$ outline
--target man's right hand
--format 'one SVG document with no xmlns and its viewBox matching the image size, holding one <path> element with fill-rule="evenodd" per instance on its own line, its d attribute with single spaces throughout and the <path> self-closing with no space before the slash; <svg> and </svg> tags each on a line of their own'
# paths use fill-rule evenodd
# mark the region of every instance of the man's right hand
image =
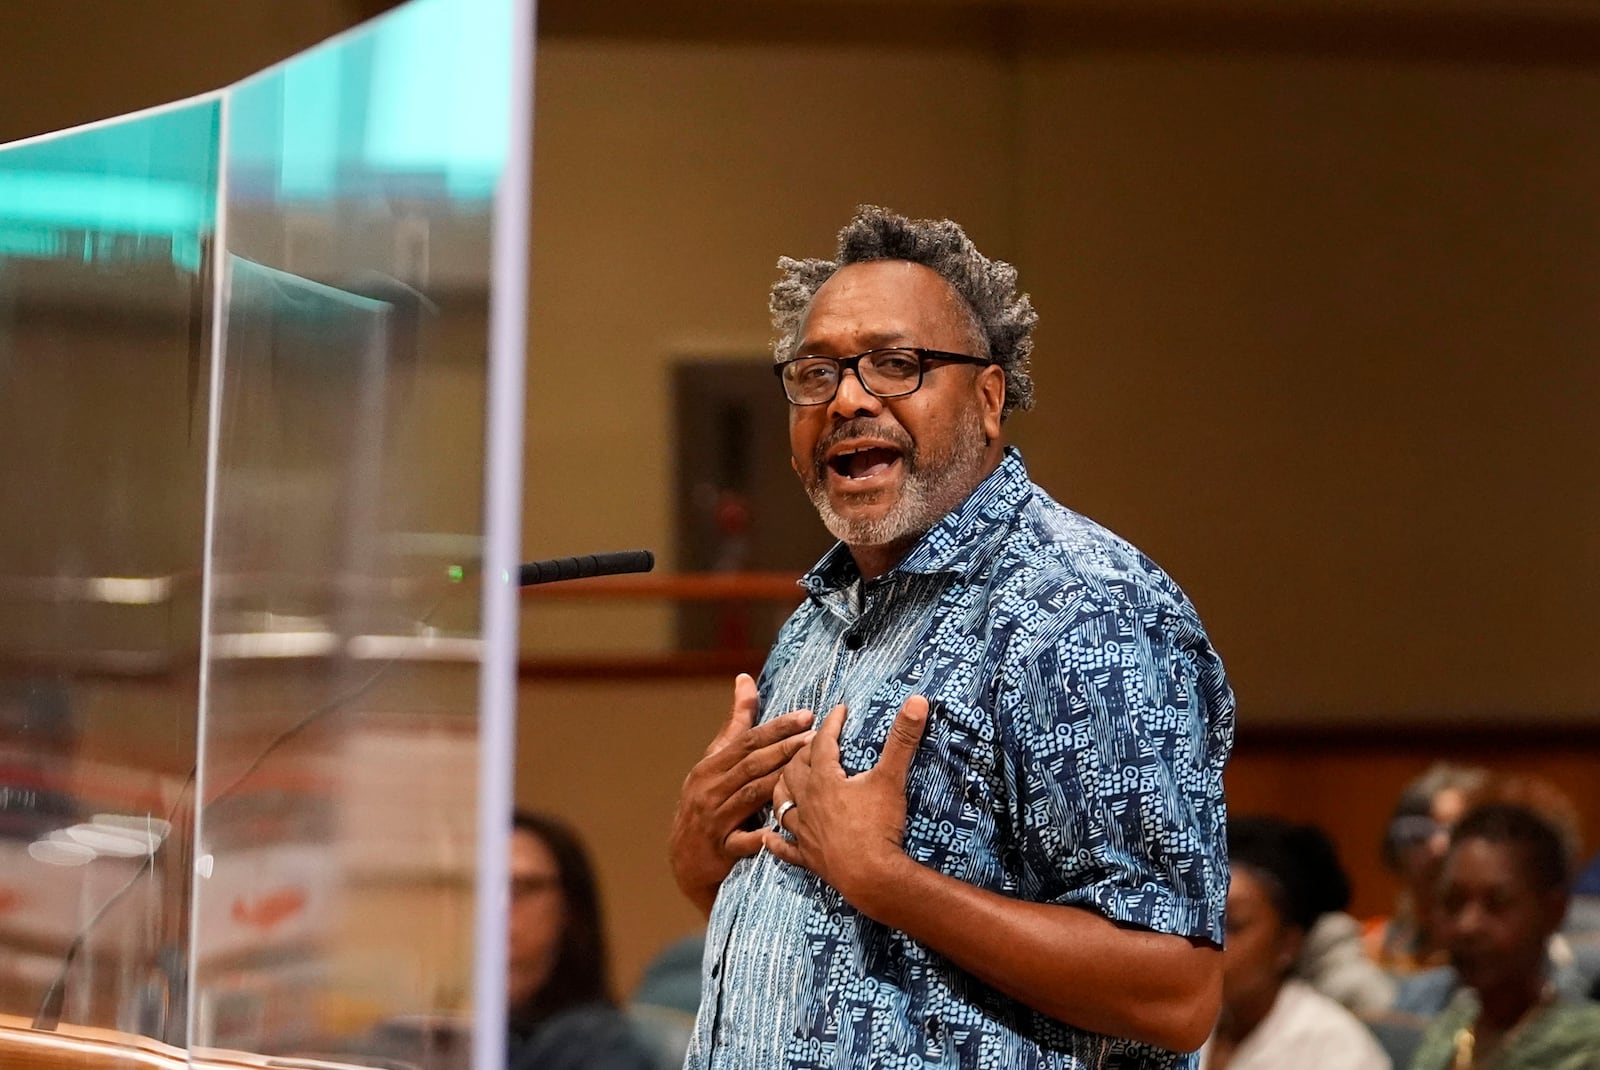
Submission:
<svg viewBox="0 0 1600 1070">
<path fill-rule="evenodd" d="M 791 712 L 755 727 L 760 698 L 754 681 L 748 674 L 739 674 L 735 681 L 732 708 L 728 720 L 684 781 L 673 823 L 669 851 L 674 876 L 682 892 L 709 916 L 719 886 L 738 859 L 757 853 L 762 845 L 761 829 L 742 829 L 748 818 L 771 801 L 774 786 L 787 761 L 811 739 L 812 712 L 803 710 Z"/>
</svg>

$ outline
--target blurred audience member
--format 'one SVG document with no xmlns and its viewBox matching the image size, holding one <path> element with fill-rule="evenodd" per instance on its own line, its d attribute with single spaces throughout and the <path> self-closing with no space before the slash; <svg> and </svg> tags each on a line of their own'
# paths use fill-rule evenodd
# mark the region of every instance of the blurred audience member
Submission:
<svg viewBox="0 0 1600 1070">
<path fill-rule="evenodd" d="M 1600 898 L 1600 853 L 1589 860 L 1587 864 L 1579 874 L 1574 884 L 1574 894 Z"/>
<path fill-rule="evenodd" d="M 1306 936 L 1293 974 L 1318 991 L 1360 1016 L 1380 1014 L 1389 1010 L 1394 1004 L 1399 986 L 1395 977 L 1367 957 L 1363 943 L 1361 923 L 1343 909 L 1329 911 L 1317 919 Z"/>
<path fill-rule="evenodd" d="M 1578 814 L 1569 797 L 1547 782 L 1536 777 L 1500 776 L 1486 781 L 1476 792 L 1476 806 L 1492 803 L 1509 804 L 1534 812 L 1546 822 L 1555 834 L 1569 865 L 1581 849 Z M 1463 984 L 1457 970 L 1448 963 L 1448 956 L 1443 964 L 1402 977 L 1391 1009 L 1399 1015 L 1425 1022 L 1443 1011 Z M 1581 994 L 1587 985 L 1587 974 L 1582 973 L 1572 945 L 1558 932 L 1550 936 L 1546 950 L 1546 972 L 1551 982 L 1564 992 Z"/>
<path fill-rule="evenodd" d="M 1572 946 L 1576 971 L 1591 985 L 1591 998 L 1600 1000 L 1600 855 L 1595 855 L 1579 874 L 1574 884 L 1572 900 L 1562 933 Z"/>
<path fill-rule="evenodd" d="M 679 1070 L 685 1063 L 701 994 L 705 936 L 703 931 L 670 943 L 649 963 L 628 1005 L 628 1013 L 643 1036 L 656 1052 L 661 1066 Z"/>
<path fill-rule="evenodd" d="M 1226 913 L 1227 942 L 1223 957 L 1223 1008 L 1217 1026 L 1200 1053 L 1202 1070 L 1275 1070 L 1290 1066 L 1303 1070 L 1384 1070 L 1392 1064 L 1368 1030 L 1346 1009 L 1291 975 L 1306 936 L 1320 916 L 1348 905 L 1349 886 L 1330 841 L 1319 830 L 1270 818 L 1240 818 L 1229 823 L 1228 844 L 1232 873 Z"/>
<path fill-rule="evenodd" d="M 1385 969 L 1400 975 L 1445 964 L 1447 957 L 1432 920 L 1438 878 L 1451 827 L 1472 804 L 1490 779 L 1486 770 L 1437 763 L 1412 782 L 1403 791 L 1385 834 L 1383 849 L 1385 863 L 1400 880 L 1402 886 L 1392 916 L 1369 921 L 1365 940 L 1369 957 Z"/>
<path fill-rule="evenodd" d="M 1517 776 L 1497 779 L 1481 801 L 1514 803 L 1532 810 L 1550 823 L 1559 836 L 1568 861 L 1569 885 L 1569 905 L 1560 929 L 1550 938 L 1548 949 L 1552 978 L 1564 992 L 1585 993 L 1600 962 L 1596 958 L 1600 936 L 1594 929 L 1599 920 L 1594 911 L 1600 904 L 1587 893 L 1591 885 L 1580 865 L 1583 855 L 1583 841 L 1579 811 L 1569 796 L 1551 783 L 1539 777 Z"/>
<path fill-rule="evenodd" d="M 550 816 L 519 811 L 515 816 L 510 858 L 512 890 L 508 977 L 509 1070 L 656 1070 L 657 1063 L 611 996 L 601 911 L 593 870 L 580 840 L 570 828 Z"/>
<path fill-rule="evenodd" d="M 1463 985 L 1441 1015 L 1428 1028 L 1410 1068 L 1417 1070 L 1595 1070 L 1600 1067 L 1600 1006 L 1564 992 L 1552 980 L 1548 946 L 1568 907 L 1572 855 L 1557 824 L 1525 804 L 1494 802 L 1472 809 L 1454 828 L 1444 866 L 1439 895 L 1438 929 L 1450 960 Z"/>
</svg>

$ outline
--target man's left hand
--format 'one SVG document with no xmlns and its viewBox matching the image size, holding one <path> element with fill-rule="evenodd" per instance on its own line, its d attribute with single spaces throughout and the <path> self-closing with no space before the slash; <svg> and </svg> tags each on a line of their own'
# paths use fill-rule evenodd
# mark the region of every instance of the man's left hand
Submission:
<svg viewBox="0 0 1600 1070">
<path fill-rule="evenodd" d="M 774 813 L 782 813 L 782 825 L 794 840 L 771 828 L 763 834 L 763 845 L 778 859 L 810 870 L 841 893 L 847 901 L 870 916 L 872 899 L 884 890 L 893 868 L 908 859 L 902 848 L 906 811 L 906 782 L 910 764 L 922 737 L 929 709 L 925 696 L 913 695 L 901 705 L 876 766 L 852 777 L 841 766 L 839 739 L 847 711 L 843 705 L 832 708 L 813 740 L 790 759 L 773 793 Z"/>
</svg>

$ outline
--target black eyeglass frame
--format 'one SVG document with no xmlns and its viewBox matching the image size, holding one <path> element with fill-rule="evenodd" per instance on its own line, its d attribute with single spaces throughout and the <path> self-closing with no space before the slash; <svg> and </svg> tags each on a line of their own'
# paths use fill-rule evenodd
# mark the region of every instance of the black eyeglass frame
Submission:
<svg viewBox="0 0 1600 1070">
<path fill-rule="evenodd" d="M 881 399 L 904 397 L 915 393 L 921 388 L 930 360 L 986 366 L 995 364 L 993 359 L 926 348 L 905 346 L 892 346 L 872 349 L 847 357 L 831 357 L 821 354 L 803 354 L 775 363 L 772 368 L 781 383 L 786 399 L 792 405 L 806 407 L 831 403 L 836 396 L 846 371 L 854 372 L 858 382 L 868 394 Z M 859 361 L 885 352 L 912 353 L 918 358 L 918 373 L 915 383 L 908 389 L 891 393 L 881 393 L 868 385 L 859 370 Z M 818 359 L 832 361 L 837 369 L 832 390 L 827 397 L 816 401 L 797 401 L 789 394 L 789 382 L 784 376 L 785 369 L 798 362 Z"/>
</svg>

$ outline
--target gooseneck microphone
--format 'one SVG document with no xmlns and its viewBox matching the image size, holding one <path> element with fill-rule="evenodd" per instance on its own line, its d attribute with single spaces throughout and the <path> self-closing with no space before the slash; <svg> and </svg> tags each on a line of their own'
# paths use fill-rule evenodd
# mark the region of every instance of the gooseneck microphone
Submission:
<svg viewBox="0 0 1600 1070">
<path fill-rule="evenodd" d="M 655 562 L 653 552 L 646 550 L 633 550 L 533 561 L 521 564 L 518 571 L 518 584 L 523 587 L 553 582 L 600 576 L 650 572 Z"/>
</svg>

